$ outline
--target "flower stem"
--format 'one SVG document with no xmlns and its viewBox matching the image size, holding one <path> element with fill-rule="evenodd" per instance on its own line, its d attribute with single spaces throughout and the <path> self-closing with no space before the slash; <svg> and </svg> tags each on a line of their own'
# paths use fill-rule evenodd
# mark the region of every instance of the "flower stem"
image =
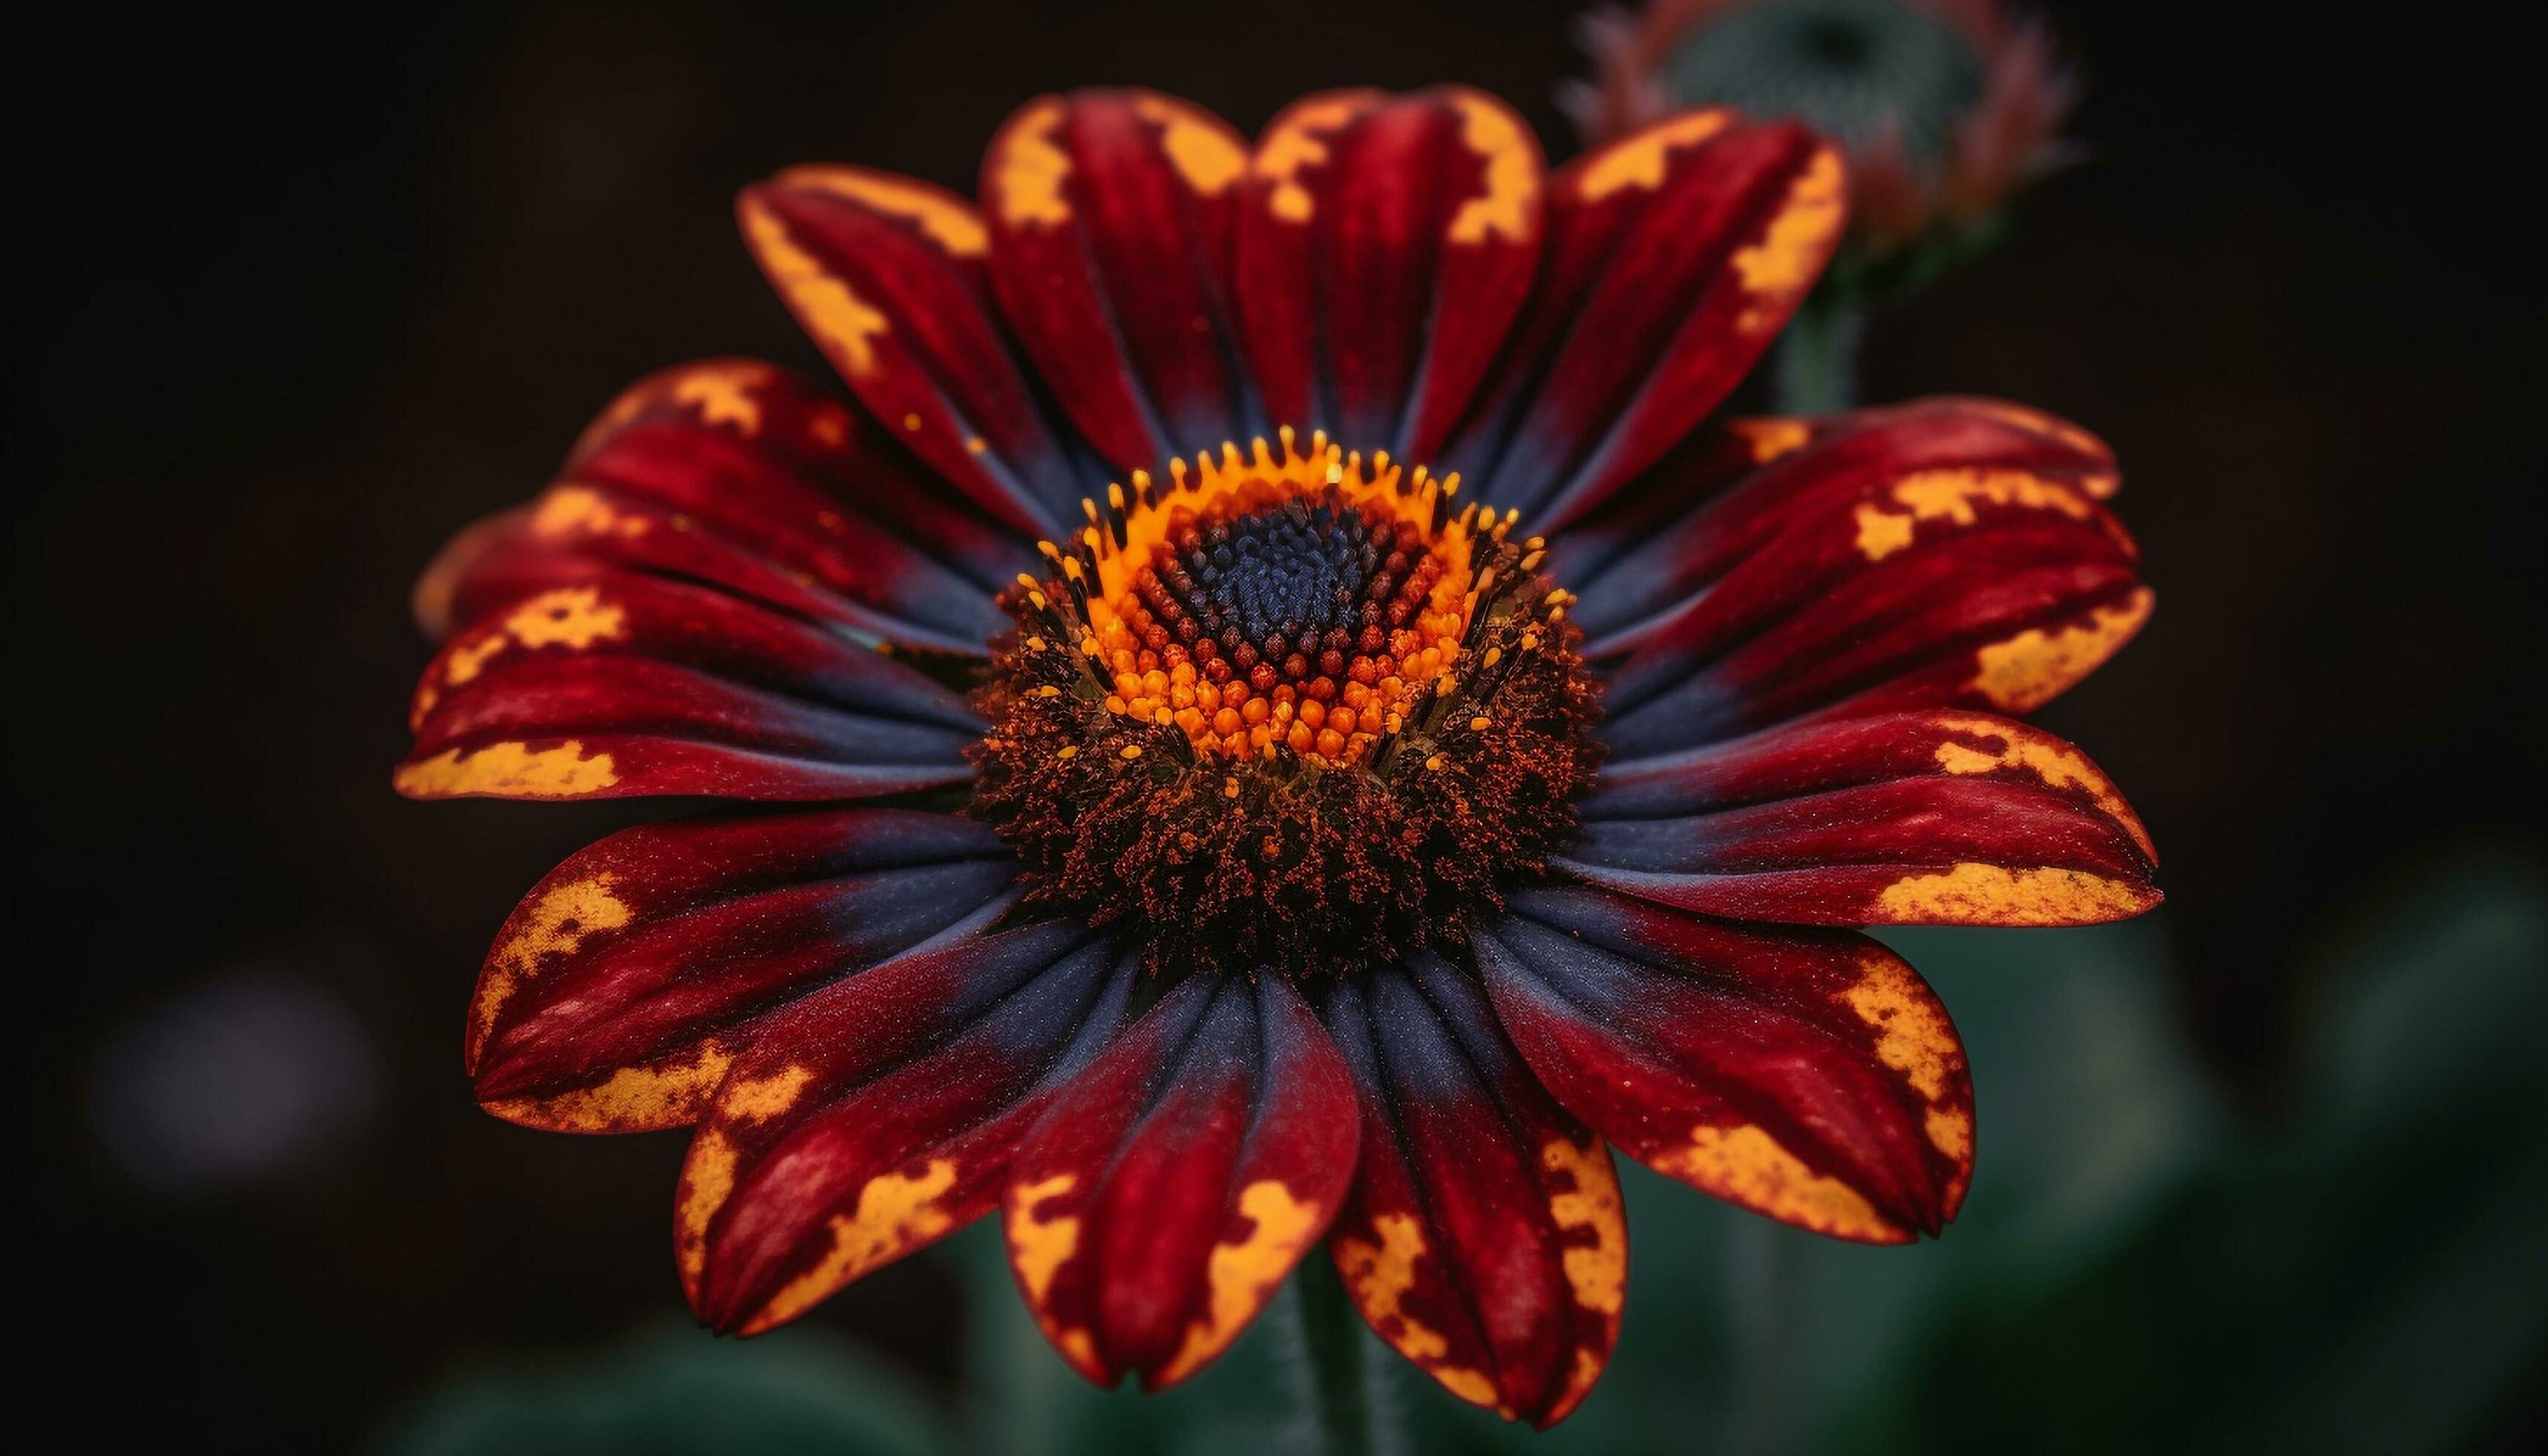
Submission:
<svg viewBox="0 0 2548 1456">
<path fill-rule="evenodd" d="M 1787 1427 L 1788 1370 L 1790 1366 L 1788 1301 L 1792 1297 L 1788 1230 L 1765 1217 L 1746 1215 L 1740 1219 L 1727 1242 L 1727 1306 L 1732 1336 L 1738 1344 L 1741 1374 L 1721 1441 L 1722 1450 L 1740 1456 L 1766 1456 L 1795 1448 Z"/>
<path fill-rule="evenodd" d="M 1771 383 L 1774 407 L 1782 414 L 1818 414 L 1849 409 L 1856 404 L 1858 358 L 1865 325 L 1865 311 L 1855 290 L 1830 282 L 1815 290 L 1795 313 L 1775 346 Z"/>
<path fill-rule="evenodd" d="M 960 1234 L 944 1247 L 960 1272 L 967 1308 L 964 1449 L 996 1456 L 1049 1456 L 1064 1449 L 1069 1431 L 1060 1408 L 1067 1371 L 1053 1356 L 1020 1300 L 994 1217 Z"/>
<path fill-rule="evenodd" d="M 1313 1449 L 1326 1456 L 1386 1456 L 1396 1445 L 1384 1439 L 1385 1413 L 1369 1352 L 1370 1341 L 1331 1261 L 1316 1251 L 1299 1265 L 1291 1303 L 1299 1335 L 1298 1375 L 1302 1408 L 1308 1412 L 1314 1435 Z"/>
</svg>

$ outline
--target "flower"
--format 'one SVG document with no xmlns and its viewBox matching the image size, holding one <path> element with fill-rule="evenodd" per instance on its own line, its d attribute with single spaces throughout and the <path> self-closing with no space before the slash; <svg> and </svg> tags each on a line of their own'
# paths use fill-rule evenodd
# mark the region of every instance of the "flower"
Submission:
<svg viewBox="0 0 2548 1456">
<path fill-rule="evenodd" d="M 569 1132 L 697 1127 L 677 1195 L 677 1259 L 692 1307 L 715 1328 L 753 1333 L 997 1208 L 1022 1292 L 1058 1351 L 1092 1381 L 1172 1385 L 1218 1355 L 1322 1239 L 1372 1328 L 1458 1397 L 1544 1425 L 1580 1402 L 1611 1351 L 1624 1296 L 1625 1234 L 1610 1146 L 1744 1208 L 1845 1239 L 1904 1242 L 1954 1217 L 1972 1167 L 1972 1093 L 1952 1022 L 1911 967 L 1853 928 L 1870 923 L 2076 924 L 2154 904 L 2149 844 L 2109 780 L 2073 747 L 2014 721 L 2099 665 L 2148 612 L 2103 445 L 2027 408 L 1955 398 L 1815 419 L 1710 417 L 1823 268 L 1843 227 L 1843 163 L 1804 129 L 1708 111 L 1670 118 L 1554 172 L 1500 102 L 1457 88 L 1304 99 L 1250 146 L 1210 113 L 1148 91 L 1099 91 L 1030 103 L 991 144 L 978 208 L 922 182 L 842 166 L 797 167 L 742 193 L 751 249 L 856 400 L 760 361 L 694 363 L 646 379 L 603 411 L 536 501 L 464 531 L 418 586 L 418 616 L 445 641 L 419 685 L 400 787 L 414 797 L 708 795 L 760 806 L 628 829 L 574 855 L 513 911 L 485 963 L 466 1034 L 479 1098 L 501 1118 Z"/>
<path fill-rule="evenodd" d="M 2057 134 L 2075 99 L 2075 83 L 2057 63 L 2041 25 L 2013 19 L 1997 0 L 1649 0 L 1641 12 L 1603 11 L 1587 18 L 1583 35 L 1597 68 L 1593 82 L 1572 85 L 1564 100 L 1589 138 L 1605 141 L 1688 105 L 1731 105 L 1764 116 L 1793 116 L 1841 142 L 1849 155 L 1853 198 L 1852 254 L 1870 260 L 1897 254 L 1928 238 L 1963 245 L 1984 229 L 2013 192 L 2062 160 Z"/>
</svg>

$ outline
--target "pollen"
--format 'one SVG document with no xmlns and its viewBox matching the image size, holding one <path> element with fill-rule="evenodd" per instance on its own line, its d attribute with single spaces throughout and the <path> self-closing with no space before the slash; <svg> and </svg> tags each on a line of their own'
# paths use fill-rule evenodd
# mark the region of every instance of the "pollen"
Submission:
<svg viewBox="0 0 2548 1456">
<path fill-rule="evenodd" d="M 1513 535 L 1516 517 L 1456 501 L 1459 480 L 1289 431 L 1138 473 L 1083 502 L 1084 529 L 1041 547 L 1045 567 L 1001 595 L 1019 629 L 995 647 L 990 680 L 975 700 L 995 729 L 978 747 L 974 812 L 995 824 L 1035 873 L 1031 896 L 1137 939 L 1152 968 L 1331 973 L 1459 939 L 1471 915 L 1575 834 L 1573 798 L 1591 780 L 1595 692 L 1562 613 L 1569 596 L 1538 575 L 1546 543 Z M 1052 640 L 1081 644 L 1075 657 L 1039 649 Z"/>
<path fill-rule="evenodd" d="M 1046 553 L 1085 601 L 1085 624 L 1112 710 L 1125 718 L 1179 727 L 1200 755 L 1243 759 L 1279 742 L 1325 768 L 1360 763 L 1384 741 L 1384 724 L 1455 658 L 1490 581 L 1475 570 L 1477 512 L 1446 510 L 1459 482 L 1345 451 L 1318 435 L 1306 450 L 1285 430 L 1278 450 L 1263 440 L 1172 463 L 1165 484 L 1142 472 L 1086 503 L 1092 525 L 1072 553 L 1046 542 Z"/>
</svg>

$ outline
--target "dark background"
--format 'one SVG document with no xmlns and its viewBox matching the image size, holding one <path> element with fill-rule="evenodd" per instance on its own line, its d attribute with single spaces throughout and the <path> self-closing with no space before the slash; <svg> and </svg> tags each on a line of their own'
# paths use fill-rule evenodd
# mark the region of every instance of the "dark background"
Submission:
<svg viewBox="0 0 2548 1456">
<path fill-rule="evenodd" d="M 1012 107 L 1039 90 L 1128 80 L 1186 94 L 1252 132 L 1297 93 L 1346 83 L 1475 82 L 1513 101 L 1559 159 L 1577 149 L 1552 88 L 1583 69 L 1566 5 L 1488 3 L 680 5 L 646 2 L 263 22 L 235 14 L 95 21 L 93 34 L 20 51 L 8 104 L 19 201 L 11 322 L 6 757 L 17 929 L 8 1098 L 23 1337 L 63 1363 L 142 1381 L 79 1416 L 111 1446 L 337 1447 L 378 1439 L 454 1370 L 519 1350 L 570 1351 L 682 1313 L 665 1241 L 680 1137 L 568 1143 L 476 1113 L 458 1067 L 462 1003 L 486 942 L 519 893 L 567 852 L 642 809 L 404 803 L 388 790 L 410 685 L 428 654 L 404 613 L 411 577 L 449 530 L 536 489 L 592 410 L 659 364 L 738 352 L 822 371 L 732 235 L 732 190 L 793 160 L 857 160 L 970 190 L 979 149 Z M 2439 864 L 2537 864 L 2548 765 L 2540 708 L 2543 304 L 2533 59 L 2477 6 L 2347 13 L 2141 1 L 2045 7 L 2087 75 L 2082 163 L 2032 193 L 2001 249 L 1873 323 L 1865 394 L 2007 394 L 2083 421 L 2117 446 L 2159 610 L 2136 646 L 2044 716 L 2125 784 L 2163 849 L 2169 901 L 2135 944 L 2166 970 L 2167 1029 L 2230 1119 L 2271 1129 L 2311 1095 L 2292 1048 L 2355 911 Z M 966 1325 L 956 1264 L 918 1259 L 876 1276 L 816 1318 L 934 1403 L 955 1401 Z M 2542 1428 L 2517 1377 L 2434 1445 L 2509 1447 Z M 169 1106 L 238 1107 L 211 1146 L 170 1145 Z M 2306 1237 L 2320 1209 L 2297 1200 L 2235 1237 Z M 2482 1352 L 2539 1374 L 2535 1324 L 2518 1349 Z M 2073 942 L 2042 934 L 2013 943 L 2055 961 Z"/>
</svg>

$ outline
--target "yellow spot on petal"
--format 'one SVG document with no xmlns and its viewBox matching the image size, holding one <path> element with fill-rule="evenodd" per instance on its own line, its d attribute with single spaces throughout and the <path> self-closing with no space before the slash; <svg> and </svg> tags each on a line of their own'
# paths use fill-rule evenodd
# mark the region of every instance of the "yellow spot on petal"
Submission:
<svg viewBox="0 0 2548 1456">
<path fill-rule="evenodd" d="M 1482 1371 L 1443 1362 L 1451 1347 L 1446 1337 L 1417 1320 L 1402 1307 L 1405 1295 L 1414 1286 L 1416 1262 L 1427 1250 L 1418 1221 L 1410 1214 L 1393 1213 L 1376 1216 L 1371 1223 L 1381 1242 L 1338 1235 L 1333 1242 L 1339 1269 L 1348 1290 L 1369 1322 L 1391 1346 L 1430 1374 L 1455 1395 L 1475 1405 L 1493 1408 L 1500 1397 L 1492 1379 Z"/>
<path fill-rule="evenodd" d="M 1803 447 L 1811 438 L 1811 426 L 1803 420 L 1779 418 L 1745 418 L 1729 421 L 1729 428 L 1746 443 L 1756 464 L 1765 464 Z"/>
<path fill-rule="evenodd" d="M 882 215 L 910 222 L 946 252 L 958 257 L 983 257 L 989 250 L 988 230 L 972 208 L 935 187 L 906 178 L 846 167 L 811 165 L 787 169 L 774 180 L 778 187 L 820 192 L 850 200 Z"/>
<path fill-rule="evenodd" d="M 1285 222 L 1305 225 L 1315 214 L 1313 194 L 1296 179 L 1302 170 L 1324 163 L 1330 157 L 1324 137 L 1344 128 L 1371 109 L 1375 101 L 1367 94 L 1344 94 L 1325 98 L 1294 107 L 1271 128 L 1261 139 L 1253 164 L 1256 175 L 1275 184 L 1267 197 L 1271 214 Z"/>
<path fill-rule="evenodd" d="M 1977 676 L 1967 684 L 2004 712 L 2026 713 L 2051 699 L 2104 662 L 2138 630 L 2149 614 L 2154 598 L 2149 589 L 2139 588 L 2120 606 L 2095 608 L 2089 622 L 2053 630 L 2028 629 L 2000 643 L 1981 647 L 1976 653 Z"/>
<path fill-rule="evenodd" d="M 1095 1380 L 1100 1379 L 1102 1370 L 1092 1337 L 1084 1327 L 1064 1327 L 1042 1320 L 1047 1334 L 1069 1362 Z"/>
<path fill-rule="evenodd" d="M 1590 1347 L 1578 1346 L 1575 1366 L 1563 1394 L 1553 1403 L 1544 1420 L 1553 1423 L 1575 1409 L 1597 1381 L 1604 1368 L 1604 1358 Z"/>
<path fill-rule="evenodd" d="M 1800 296 L 1817 278 L 1845 220 L 1845 171 L 1838 152 L 1828 147 L 1818 151 L 1791 186 L 1789 194 L 1759 243 L 1737 249 L 1730 259 L 1747 292 L 1783 299 Z"/>
<path fill-rule="evenodd" d="M 474 680 L 484 668 L 485 664 L 508 645 L 508 636 L 500 629 L 474 640 L 455 642 L 446 659 L 443 674 L 444 684 L 456 686 Z"/>
<path fill-rule="evenodd" d="M 1683 116 L 1621 140 L 1591 159 L 1579 173 L 1578 192 L 1583 201 L 1591 204 L 1627 189 L 1653 190 L 1660 187 L 1668 175 L 1672 153 L 1707 141 L 1730 126 L 1731 114 L 1715 109 Z"/>
<path fill-rule="evenodd" d="M 471 1058 L 502 1008 L 523 982 L 536 976 L 549 958 L 575 956 L 592 934 L 625 928 L 634 919 L 632 909 L 614 893 L 615 876 L 605 872 L 543 890 L 490 954 L 475 998 Z"/>
<path fill-rule="evenodd" d="M 1068 154 L 1052 139 L 1064 117 L 1064 103 L 1048 98 L 1031 105 L 1017 117 L 997 143 L 990 190 L 997 197 L 1002 220 L 1014 227 L 1032 226 L 1049 228 L 1067 222 L 1071 212 L 1062 190 L 1072 167 Z"/>
<path fill-rule="evenodd" d="M 695 409 L 704 424 L 732 423 L 746 436 L 758 434 L 764 412 L 753 391 L 769 383 L 772 371 L 760 365 L 738 364 L 696 367 L 684 372 L 674 384 L 671 395 L 676 404 Z"/>
<path fill-rule="evenodd" d="M 601 604 L 597 589 L 572 588 L 552 591 L 531 598 L 497 625 L 476 636 L 455 641 L 444 655 L 439 685 L 429 680 L 420 685 L 410 711 L 410 727 L 419 725 L 440 697 L 443 688 L 460 686 L 476 679 L 492 659 L 516 642 L 527 649 L 560 644 L 579 651 L 598 640 L 620 636 L 624 627 L 623 609 Z"/>
<path fill-rule="evenodd" d="M 1471 1367 L 1433 1365 L 1421 1367 L 1451 1394 L 1474 1405 L 1496 1410 L 1507 1419 L 1513 1418 L 1510 1410 L 1502 1404 L 1492 1377 L 1485 1372 Z"/>
<path fill-rule="evenodd" d="M 522 647 L 535 648 L 558 645 L 581 651 L 601 640 L 614 639 L 624 634 L 624 609 L 602 602 L 597 588 L 571 588 L 552 591 L 529 599 L 504 619 L 503 627 Z"/>
<path fill-rule="evenodd" d="M 1544 1169 L 1569 1176 L 1571 1190 L 1554 1194 L 1549 1202 L 1552 1217 L 1560 1231 L 1585 1231 L 1592 1237 L 1591 1243 L 1565 1245 L 1561 1260 L 1578 1304 L 1604 1315 L 1615 1316 L 1622 1310 L 1626 1267 L 1626 1231 L 1617 1182 L 1603 1144 L 1596 1139 L 1580 1146 L 1561 1138 L 1547 1142 L 1540 1151 Z"/>
<path fill-rule="evenodd" d="M 529 526 L 536 535 L 557 536 L 572 532 L 632 537 L 643 533 L 652 524 L 647 518 L 618 511 L 599 493 L 583 486 L 559 486 L 547 493 L 534 511 Z"/>
<path fill-rule="evenodd" d="M 812 413 L 807 422 L 808 433 L 818 443 L 826 447 L 836 449 L 846 444 L 854 420 L 848 410 L 836 405 L 826 404 Z"/>
<path fill-rule="evenodd" d="M 1132 105 L 1138 118 L 1161 128 L 1160 145 L 1174 167 L 1193 190 L 1202 195 L 1217 196 L 1247 171 L 1248 159 L 1245 148 L 1219 120 L 1189 105 L 1159 94 L 1143 93 L 1136 96 Z"/>
<path fill-rule="evenodd" d="M 794 243 L 784 224 L 756 197 L 746 197 L 741 207 L 742 221 L 752 249 L 807 329 L 853 379 L 868 376 L 876 367 L 875 340 L 889 330 L 888 317 L 860 299 L 847 283 Z"/>
<path fill-rule="evenodd" d="M 1858 506 L 1856 517 L 1860 526 L 1858 545 L 1870 562 L 1911 543 L 1915 522 L 1943 520 L 1963 527 L 1977 522 L 1979 504 L 2052 511 L 2080 520 L 2092 519 L 2096 511 L 2087 494 L 2074 487 L 2017 470 L 1947 468 L 1916 472 L 1895 483 L 1887 494 L 1906 513 L 1897 513 L 1872 502 Z"/>
<path fill-rule="evenodd" d="M 1930 1141 L 1946 1157 L 1960 1164 L 1970 1159 L 1973 1145 L 1973 1121 L 1970 1113 L 1959 1107 L 1949 1106 L 1931 1109 L 1926 1116 L 1925 1129 Z"/>
<path fill-rule="evenodd" d="M 1922 520 L 1943 519 L 1966 526 L 1977 521 L 1976 503 L 2055 510 L 2074 519 L 2090 519 L 2095 509 L 2083 494 L 2066 485 L 2018 470 L 1953 468 L 1915 472 L 1893 486 L 1890 495 Z"/>
<path fill-rule="evenodd" d="M 1869 953 L 1862 959 L 1863 977 L 1841 996 L 1856 1014 L 1878 1033 L 1876 1058 L 1895 1071 L 1926 1100 L 1935 1102 L 1947 1092 L 1951 1075 L 1963 1064 L 1961 1046 L 1942 1009 L 1906 964 L 1885 954 Z"/>
<path fill-rule="evenodd" d="M 1041 1203 L 1069 1193 L 1077 1184 L 1076 1174 L 1062 1173 L 1016 1189 L 1010 1199 L 1006 1228 L 1014 1265 L 1031 1302 L 1041 1309 L 1058 1269 L 1076 1253 L 1081 1221 L 1074 1216 L 1040 1217 L 1037 1211 Z"/>
<path fill-rule="evenodd" d="M 725 1087 L 718 1100 L 720 1114 L 731 1120 L 763 1121 L 782 1114 L 794 1105 L 811 1079 L 811 1070 L 800 1064 L 790 1064 L 773 1075 L 760 1078 L 738 1077 Z"/>
<path fill-rule="evenodd" d="M 1270 194 L 1268 203 L 1269 211 L 1280 220 L 1296 224 L 1305 224 L 1314 216 L 1315 204 L 1308 190 L 1296 182 L 1286 182 L 1278 185 Z"/>
<path fill-rule="evenodd" d="M 1482 193 L 1464 202 L 1450 224 L 1446 236 L 1454 244 L 1477 244 L 1499 235 L 1511 242 L 1527 239 L 1536 217 L 1540 172 L 1537 154 L 1530 138 L 1507 110 L 1483 95 L 1463 90 L 1452 92 L 1452 102 L 1463 117 L 1462 142 L 1485 161 Z"/>
<path fill-rule="evenodd" d="M 1810 1230 L 1843 1237 L 1896 1241 L 1902 1236 L 1861 1194 L 1836 1178 L 1816 1174 L 1756 1125 L 1729 1128 L 1702 1126 L 1692 1129 L 1688 1146 L 1664 1150 L 1651 1160 L 1659 1171 Z"/>
<path fill-rule="evenodd" d="M 704 1267 L 706 1234 L 709 1223 L 732 1195 L 738 1158 L 733 1144 L 714 1129 L 704 1129 L 694 1136 L 682 1175 L 676 1229 L 677 1262 L 683 1274 L 685 1286 L 694 1294 Z"/>
<path fill-rule="evenodd" d="M 1417 1220 L 1407 1214 L 1382 1214 L 1373 1219 L 1373 1228 L 1381 1236 L 1381 1243 L 1339 1235 L 1335 1241 L 1341 1274 L 1362 1311 L 1400 1352 L 1419 1362 L 1447 1353 L 1448 1340 L 1412 1320 L 1400 1307 L 1404 1294 L 1413 1286 L 1415 1261 L 1425 1253 L 1425 1243 Z M 1394 1320 L 1400 1328 L 1393 1334 L 1389 1325 Z"/>
<path fill-rule="evenodd" d="M 1947 715 L 1936 720 L 1940 728 L 1986 739 L 1997 746 L 1979 749 L 1952 739 L 1939 744 L 1934 760 L 1950 774 L 1968 775 L 2006 770 L 2029 774 L 2050 789 L 2084 791 L 2104 811 L 2124 826 L 2145 855 L 2156 856 L 2144 827 L 2110 779 L 2080 753 L 2054 739 L 1988 718 Z"/>
<path fill-rule="evenodd" d="M 793 1320 L 836 1290 L 953 1228 L 953 1221 L 935 1202 L 954 1185 L 957 1169 L 953 1159 L 932 1159 L 920 1175 L 885 1174 L 872 1178 L 861 1189 L 854 1212 L 829 1219 L 834 1243 L 819 1263 L 785 1286 L 744 1327 L 744 1333 L 754 1333 Z"/>
<path fill-rule="evenodd" d="M 1855 518 L 1859 528 L 1855 540 L 1858 548 L 1867 561 L 1874 562 L 1911 545 L 1914 538 L 1915 522 L 1914 516 L 1887 511 L 1872 503 L 1863 503 L 1856 507 Z"/>
<path fill-rule="evenodd" d="M 549 1097 L 502 1099 L 484 1103 L 488 1110 L 509 1121 L 556 1131 L 594 1133 L 622 1130 L 633 1131 L 681 1126 L 696 1119 L 731 1063 L 731 1053 L 712 1041 L 702 1045 L 690 1060 L 670 1066 L 623 1066 L 596 1085 Z"/>
<path fill-rule="evenodd" d="M 2056 926 L 2100 923 L 2138 914 L 2152 903 L 2148 895 L 2128 882 L 2076 869 L 2056 867 L 2011 867 L 1965 861 L 1943 872 L 1913 875 L 1888 884 L 1877 898 L 1878 913 L 1889 923 L 1981 924 L 2007 926 Z"/>
<path fill-rule="evenodd" d="M 618 781 L 612 758 L 607 753 L 586 758 L 582 742 L 571 740 L 554 748 L 535 751 L 518 742 L 497 743 L 475 751 L 447 750 L 429 759 L 402 767 L 394 774 L 394 785 L 400 792 L 420 798 L 481 794 L 520 797 L 574 797 L 607 787 Z"/>
<path fill-rule="evenodd" d="M 1207 1266 L 1208 1304 L 1203 1316 L 1192 1322 L 1178 1351 L 1159 1371 L 1155 1382 L 1161 1386 L 1180 1380 L 1228 1346 L 1283 1281 L 1319 1229 L 1320 1206 L 1296 1199 L 1282 1181 L 1269 1179 L 1253 1182 L 1241 1191 L 1237 1211 L 1253 1224 L 1240 1239 L 1216 1244 Z"/>
</svg>

